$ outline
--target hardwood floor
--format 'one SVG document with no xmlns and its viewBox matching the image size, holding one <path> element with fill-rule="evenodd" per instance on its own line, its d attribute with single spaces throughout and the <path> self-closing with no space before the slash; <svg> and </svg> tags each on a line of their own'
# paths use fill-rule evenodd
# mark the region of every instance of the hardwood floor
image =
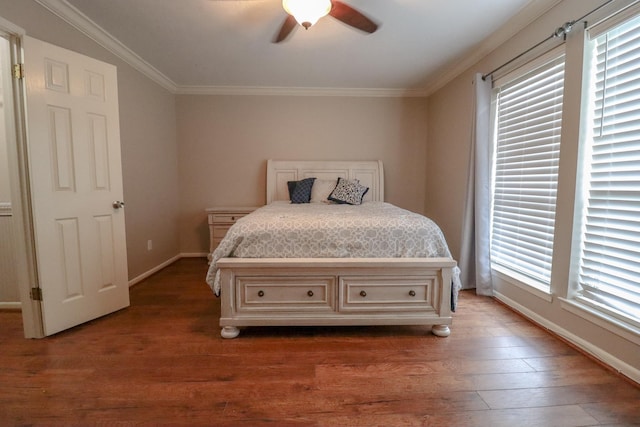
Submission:
<svg viewBox="0 0 640 427">
<path fill-rule="evenodd" d="M 132 288 L 130 308 L 43 340 L 23 339 L 20 312 L 0 311 L 0 425 L 148 425 L 399 426 L 427 425 L 440 426 L 609 426 L 640 425 L 640 388 L 606 369 L 493 300 L 463 291 L 450 338 L 431 336 L 428 327 L 327 327 L 247 328 L 234 341 L 220 338 L 218 323 L 220 304 L 203 281 L 207 266 L 204 259 L 182 259 Z"/>
</svg>

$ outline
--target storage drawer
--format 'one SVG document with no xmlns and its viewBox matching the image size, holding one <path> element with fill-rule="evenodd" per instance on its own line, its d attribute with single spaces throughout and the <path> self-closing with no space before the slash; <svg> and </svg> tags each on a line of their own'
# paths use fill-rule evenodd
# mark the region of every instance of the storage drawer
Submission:
<svg viewBox="0 0 640 427">
<path fill-rule="evenodd" d="M 423 311 L 429 311 L 434 309 L 433 305 L 437 298 L 435 294 L 437 276 L 431 277 L 381 277 L 377 278 L 349 276 L 341 277 L 339 284 L 339 311 L 344 312 L 381 311 L 379 312 L 416 310 Z"/>
<path fill-rule="evenodd" d="M 237 312 L 263 312 L 267 311 L 276 312 L 288 312 L 297 311 L 304 312 L 313 311 L 330 312 L 335 311 L 335 277 L 272 277 L 268 278 L 254 277 L 236 277 L 235 285 L 237 308 Z"/>
</svg>

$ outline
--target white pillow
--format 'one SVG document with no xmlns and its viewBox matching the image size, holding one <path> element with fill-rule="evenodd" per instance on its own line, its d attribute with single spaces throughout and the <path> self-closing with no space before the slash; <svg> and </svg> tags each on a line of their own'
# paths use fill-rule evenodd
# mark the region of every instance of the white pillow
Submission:
<svg viewBox="0 0 640 427">
<path fill-rule="evenodd" d="M 316 179 L 313 184 L 310 203 L 332 203 L 328 198 L 337 185 L 337 180 Z"/>
</svg>

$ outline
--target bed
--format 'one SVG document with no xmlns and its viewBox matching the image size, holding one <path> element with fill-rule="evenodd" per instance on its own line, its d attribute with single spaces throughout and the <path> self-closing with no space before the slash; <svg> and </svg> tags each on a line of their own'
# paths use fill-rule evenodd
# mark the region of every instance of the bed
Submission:
<svg viewBox="0 0 640 427">
<path fill-rule="evenodd" d="M 225 338 L 236 338 L 243 326 L 430 325 L 433 335 L 449 337 L 452 313 L 460 286 L 459 272 L 438 226 L 429 219 L 384 202 L 384 181 L 383 164 L 379 161 L 282 161 L 268 160 L 267 165 L 266 205 L 236 222 L 212 254 L 206 280 L 221 301 L 220 335 Z M 326 191 L 330 191 L 341 181 L 358 184 L 363 190 L 359 194 L 361 204 L 332 204 L 326 201 Z M 312 203 L 292 203 L 292 183 L 311 181 L 313 186 Z"/>
</svg>

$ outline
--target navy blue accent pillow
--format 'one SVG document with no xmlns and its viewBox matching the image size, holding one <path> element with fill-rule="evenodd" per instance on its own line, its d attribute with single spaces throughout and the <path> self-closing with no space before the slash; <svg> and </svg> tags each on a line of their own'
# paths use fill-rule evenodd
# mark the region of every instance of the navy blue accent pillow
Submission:
<svg viewBox="0 0 640 427">
<path fill-rule="evenodd" d="M 311 192 L 313 184 L 316 178 L 312 177 L 301 180 L 296 183 L 295 187 L 291 193 L 291 203 L 298 204 L 305 203 L 309 203 L 311 198 Z"/>
<path fill-rule="evenodd" d="M 288 181 L 287 184 L 289 195 L 289 196 L 290 201 L 296 186 L 299 181 Z"/>
</svg>

